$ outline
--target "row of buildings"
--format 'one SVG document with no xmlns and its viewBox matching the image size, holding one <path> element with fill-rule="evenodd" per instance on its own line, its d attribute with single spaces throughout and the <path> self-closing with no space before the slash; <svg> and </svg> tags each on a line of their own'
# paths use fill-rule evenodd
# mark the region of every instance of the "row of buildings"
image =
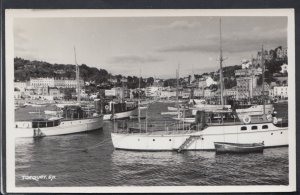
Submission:
<svg viewBox="0 0 300 195">
<path fill-rule="evenodd" d="M 60 89 L 71 89 L 76 88 L 77 84 L 77 80 L 64 79 L 46 78 L 30 78 L 30 80 L 26 82 L 14 82 L 14 98 L 17 99 L 25 98 L 51 100 L 60 99 L 64 98 L 65 94 L 61 92 L 62 90 Z M 78 81 L 80 82 L 81 87 L 85 86 L 83 80 Z M 84 96 L 85 95 L 84 90 L 81 92 Z"/>
</svg>

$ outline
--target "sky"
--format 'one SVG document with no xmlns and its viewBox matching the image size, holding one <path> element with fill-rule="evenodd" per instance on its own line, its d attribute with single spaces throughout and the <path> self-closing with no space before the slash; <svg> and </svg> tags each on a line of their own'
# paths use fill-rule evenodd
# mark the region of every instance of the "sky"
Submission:
<svg viewBox="0 0 300 195">
<path fill-rule="evenodd" d="M 194 16 L 186 17 L 126 17 L 68 18 L 16 18 L 14 22 L 14 57 L 20 57 L 30 60 L 39 60 L 51 63 L 74 64 L 74 46 L 76 47 L 77 63 L 104 69 L 113 74 L 121 74 L 127 76 L 138 76 L 140 71 L 142 77 L 175 78 L 176 68 L 180 66 L 180 76 L 186 76 L 190 74 L 201 74 L 205 72 L 216 71 L 219 67 L 220 27 L 219 22 L 220 17 Z M 222 17 L 222 34 L 223 56 L 225 57 L 224 66 L 241 64 L 242 59 L 249 59 L 256 56 L 263 44 L 266 49 L 274 49 L 278 46 L 287 46 L 287 17 L 239 17 Z"/>
</svg>

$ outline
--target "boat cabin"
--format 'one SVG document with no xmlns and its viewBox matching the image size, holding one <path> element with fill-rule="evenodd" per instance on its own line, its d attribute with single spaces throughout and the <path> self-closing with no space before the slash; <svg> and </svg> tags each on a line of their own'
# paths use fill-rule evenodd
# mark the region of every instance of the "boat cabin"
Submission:
<svg viewBox="0 0 300 195">
<path fill-rule="evenodd" d="M 32 122 L 32 128 L 41 128 L 54 127 L 59 125 L 60 124 L 60 120 L 59 118 L 52 120 L 40 118 L 36 119 L 33 119 Z"/>
<path fill-rule="evenodd" d="M 73 105 L 69 105 L 71 106 L 64 106 L 63 111 L 62 117 L 66 120 L 77 120 L 86 118 L 90 118 L 92 115 L 92 113 L 88 110 L 83 109 L 81 106 Z"/>
</svg>

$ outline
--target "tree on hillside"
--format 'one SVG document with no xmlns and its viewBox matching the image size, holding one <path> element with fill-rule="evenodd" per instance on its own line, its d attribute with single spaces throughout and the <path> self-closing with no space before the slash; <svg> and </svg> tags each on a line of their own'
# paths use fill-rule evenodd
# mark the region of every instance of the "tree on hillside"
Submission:
<svg viewBox="0 0 300 195">
<path fill-rule="evenodd" d="M 154 78 L 153 77 L 149 77 L 148 79 L 147 77 L 147 86 L 149 86 L 153 85 L 154 81 Z"/>
</svg>

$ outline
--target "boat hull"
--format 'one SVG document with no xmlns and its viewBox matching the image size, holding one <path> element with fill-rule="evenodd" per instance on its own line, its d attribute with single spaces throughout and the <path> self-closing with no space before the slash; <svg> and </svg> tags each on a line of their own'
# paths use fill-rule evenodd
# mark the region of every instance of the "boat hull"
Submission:
<svg viewBox="0 0 300 195">
<path fill-rule="evenodd" d="M 29 121 L 15 122 L 15 124 L 14 133 L 15 137 L 38 137 L 51 136 L 64 135 L 69 134 L 86 132 L 94 130 L 101 129 L 103 126 L 103 116 L 92 118 L 88 119 L 72 120 L 61 121 L 60 125 L 54 127 L 40 128 L 32 128 L 31 126 L 31 122 Z"/>
<path fill-rule="evenodd" d="M 214 143 L 215 147 L 217 153 L 256 153 L 263 152 L 264 146 L 262 143 L 258 144 L 239 144 L 223 142 L 216 142 Z"/>
<path fill-rule="evenodd" d="M 128 118 L 133 115 L 137 112 L 137 108 L 135 109 L 123 112 L 117 113 L 113 114 L 115 115 L 109 114 L 104 114 L 103 120 L 108 120 L 117 119 L 121 119 Z"/>
<path fill-rule="evenodd" d="M 248 143 L 259 143 L 264 142 L 265 147 L 269 147 L 288 146 L 288 127 L 280 128 L 273 125 L 272 123 L 268 123 L 269 129 L 262 129 L 263 124 L 234 125 L 218 126 L 211 126 L 201 131 L 196 131 L 192 133 L 185 132 L 183 133 L 174 133 L 164 131 L 152 133 L 111 133 L 112 140 L 113 144 L 116 149 L 132 150 L 155 151 L 165 151 L 178 150 L 184 143 L 188 139 L 192 136 L 197 137 L 190 145 L 181 150 L 215 150 L 214 142 Z M 251 130 L 251 126 L 258 126 L 258 130 Z M 247 126 L 247 130 L 241 130 L 241 126 Z"/>
<path fill-rule="evenodd" d="M 176 107 L 168 107 L 168 111 L 177 111 L 179 109 Z"/>
</svg>

